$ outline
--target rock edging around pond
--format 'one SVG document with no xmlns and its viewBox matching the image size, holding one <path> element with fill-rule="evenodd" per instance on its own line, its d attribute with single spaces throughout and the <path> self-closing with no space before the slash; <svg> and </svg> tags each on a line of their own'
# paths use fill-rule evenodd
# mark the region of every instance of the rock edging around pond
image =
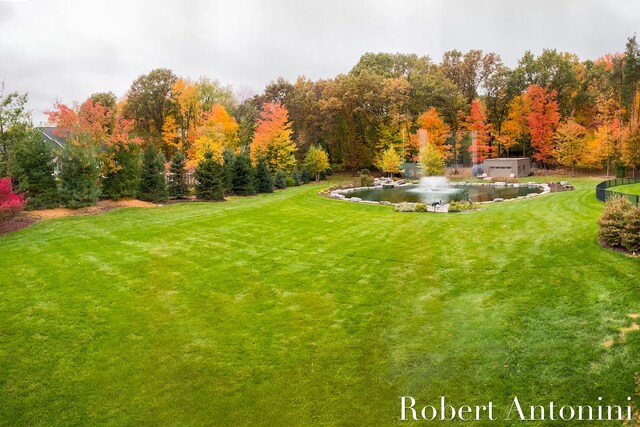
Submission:
<svg viewBox="0 0 640 427">
<path fill-rule="evenodd" d="M 394 203 L 386 201 L 373 201 L 363 200 L 357 197 L 345 197 L 348 193 L 362 190 L 377 189 L 415 185 L 413 182 L 407 182 L 403 180 L 394 181 L 389 178 L 376 178 L 372 187 L 351 187 L 331 189 L 324 193 L 327 197 L 335 199 L 358 203 L 393 206 L 397 208 L 401 203 Z M 504 187 L 535 186 L 541 188 L 543 192 L 537 193 L 531 193 L 524 196 L 520 196 L 510 199 L 497 198 L 491 201 L 479 202 L 475 202 L 479 205 L 498 202 L 505 202 L 513 200 L 517 200 L 526 199 L 550 193 L 551 191 L 549 184 L 532 182 L 524 183 L 509 183 L 503 182 L 481 183 L 464 182 L 450 182 L 449 185 L 455 186 L 459 185 L 476 186 L 500 186 Z M 432 208 L 428 206 L 428 212 L 444 213 L 448 213 L 449 204 L 443 204 Z M 401 202 L 404 206 L 413 205 L 417 207 L 420 203 Z"/>
</svg>

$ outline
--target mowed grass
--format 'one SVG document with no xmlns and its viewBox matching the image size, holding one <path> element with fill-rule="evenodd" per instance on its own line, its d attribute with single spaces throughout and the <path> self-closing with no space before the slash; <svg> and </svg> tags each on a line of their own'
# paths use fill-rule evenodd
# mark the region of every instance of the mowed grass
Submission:
<svg viewBox="0 0 640 427">
<path fill-rule="evenodd" d="M 39 222 L 28 229 L 0 237 L 0 420 L 2 425 L 265 425 L 386 425 L 400 422 L 399 396 L 411 395 L 424 405 L 444 394 L 456 406 L 494 403 L 501 417 L 515 395 L 524 404 L 597 404 L 599 395 L 608 403 L 624 404 L 635 388 L 634 374 L 640 370 L 640 332 L 620 333 L 634 321 L 628 315 L 640 312 L 640 260 L 601 249 L 596 242 L 596 220 L 603 207 L 593 195 L 597 180 L 575 180 L 576 191 L 489 205 L 478 212 L 455 214 L 394 213 L 390 208 L 329 200 L 315 193 L 328 184 L 312 185 L 221 203 L 186 203 L 151 209 L 124 209 L 93 217 L 73 217 Z M 514 422 L 494 421 L 483 425 L 510 425 Z M 547 421 L 527 425 L 550 425 Z"/>
<path fill-rule="evenodd" d="M 640 195 L 640 183 L 636 183 L 634 184 L 629 184 L 620 186 L 612 187 L 611 190 L 612 191 L 629 194 Z"/>
</svg>

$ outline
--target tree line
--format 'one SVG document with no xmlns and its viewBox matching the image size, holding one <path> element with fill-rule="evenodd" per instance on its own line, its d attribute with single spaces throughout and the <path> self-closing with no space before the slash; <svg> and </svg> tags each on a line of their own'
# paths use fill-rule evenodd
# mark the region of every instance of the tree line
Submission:
<svg viewBox="0 0 640 427">
<path fill-rule="evenodd" d="M 497 53 L 448 51 L 438 64 L 429 57 L 412 54 L 365 53 L 350 71 L 329 79 L 313 81 L 301 76 L 293 83 L 279 77 L 256 96 L 240 96 L 217 81 L 205 77 L 195 80 L 178 76 L 168 69 L 159 68 L 137 78 L 121 99 L 112 93 L 96 93 L 78 105 L 55 104 L 47 115 L 69 147 L 55 161 L 66 165 L 75 160 L 75 174 L 95 174 L 87 179 L 100 182 L 100 192 L 109 197 L 133 196 L 147 150 L 156 150 L 161 159 L 184 158 L 184 169 L 194 172 L 200 164 L 213 161 L 222 168 L 232 156 L 246 156 L 254 170 L 263 162 L 274 180 L 279 173 L 285 181 L 303 173 L 318 176 L 331 164 L 332 170 L 356 172 L 371 167 L 393 175 L 404 161 L 420 161 L 425 174 L 441 174 L 446 166 L 478 164 L 490 156 L 531 156 L 543 167 L 589 168 L 622 174 L 640 166 L 640 132 L 637 125 L 640 112 L 640 52 L 635 35 L 628 38 L 624 53 L 609 54 L 597 59 L 581 61 L 575 54 L 548 49 L 537 56 L 527 51 L 513 69 L 505 66 Z M 30 137 L 29 115 L 25 110 L 26 94 L 0 94 L 0 175 L 7 176 L 12 169 L 16 185 L 20 183 L 18 163 L 10 158 L 24 157 Z M 59 182 L 74 168 L 59 168 Z M 77 190 L 60 186 L 62 195 Z M 163 167 L 171 175 L 169 161 Z"/>
</svg>

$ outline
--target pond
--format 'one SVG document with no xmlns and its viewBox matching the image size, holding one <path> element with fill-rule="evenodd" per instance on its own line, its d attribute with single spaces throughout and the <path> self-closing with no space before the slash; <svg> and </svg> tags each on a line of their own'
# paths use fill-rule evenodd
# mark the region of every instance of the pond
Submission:
<svg viewBox="0 0 640 427">
<path fill-rule="evenodd" d="M 449 184 L 435 187 L 427 187 L 423 185 L 409 185 L 390 188 L 373 188 L 353 191 L 345 194 L 346 198 L 358 197 L 364 200 L 377 201 L 386 201 L 394 203 L 409 202 L 428 204 L 438 202 L 444 204 L 454 201 L 467 201 L 480 202 L 491 201 L 497 198 L 510 199 L 533 193 L 540 193 L 544 190 L 537 186 L 522 185 L 516 186 L 478 185 L 461 184 L 455 185 Z"/>
</svg>

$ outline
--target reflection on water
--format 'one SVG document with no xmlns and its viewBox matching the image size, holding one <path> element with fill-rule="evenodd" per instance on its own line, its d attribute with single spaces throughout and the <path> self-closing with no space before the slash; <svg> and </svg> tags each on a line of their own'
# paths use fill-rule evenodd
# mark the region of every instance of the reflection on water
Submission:
<svg viewBox="0 0 640 427">
<path fill-rule="evenodd" d="M 364 200 L 379 201 L 386 201 L 394 203 L 406 202 L 423 203 L 427 204 L 440 201 L 444 204 L 453 201 L 465 201 L 470 200 L 474 202 L 490 201 L 497 198 L 508 199 L 514 198 L 532 193 L 539 193 L 543 190 L 536 186 L 521 186 L 467 185 L 438 186 L 431 187 L 423 185 L 409 185 L 401 187 L 359 190 L 345 194 L 346 198 L 358 197 Z"/>
</svg>

